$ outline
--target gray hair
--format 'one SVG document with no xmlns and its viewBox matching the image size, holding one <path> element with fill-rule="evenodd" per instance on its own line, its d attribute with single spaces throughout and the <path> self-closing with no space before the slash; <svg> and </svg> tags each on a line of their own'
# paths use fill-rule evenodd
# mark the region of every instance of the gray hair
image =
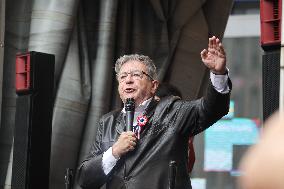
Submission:
<svg viewBox="0 0 284 189">
<path fill-rule="evenodd" d="M 129 55 L 125 55 L 118 58 L 115 64 L 115 71 L 117 74 L 119 73 L 121 68 L 123 64 L 129 61 L 138 61 L 145 65 L 147 68 L 148 74 L 155 80 L 157 80 L 157 73 L 155 64 L 153 62 L 148 56 L 136 54 L 131 54 Z"/>
</svg>

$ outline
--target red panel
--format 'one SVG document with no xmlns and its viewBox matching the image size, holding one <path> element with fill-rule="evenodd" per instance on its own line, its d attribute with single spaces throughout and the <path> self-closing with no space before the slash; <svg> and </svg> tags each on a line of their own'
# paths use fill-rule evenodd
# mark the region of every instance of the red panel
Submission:
<svg viewBox="0 0 284 189">
<path fill-rule="evenodd" d="M 27 92 L 31 90 L 31 70 L 30 59 L 30 55 L 29 53 L 27 54 L 16 55 L 16 77 L 15 82 L 16 92 L 19 93 L 23 92 Z"/>
<path fill-rule="evenodd" d="M 282 4 L 282 0 L 261 0 L 260 3 L 260 10 L 261 30 L 261 45 L 265 46 L 274 45 L 280 45 L 281 41 L 281 24 Z"/>
</svg>

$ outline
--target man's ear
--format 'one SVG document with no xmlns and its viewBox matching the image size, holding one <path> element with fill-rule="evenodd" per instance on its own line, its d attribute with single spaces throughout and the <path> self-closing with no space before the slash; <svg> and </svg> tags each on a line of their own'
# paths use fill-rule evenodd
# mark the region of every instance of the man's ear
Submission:
<svg viewBox="0 0 284 189">
<path fill-rule="evenodd" d="M 155 94 L 157 89 L 159 85 L 159 81 L 157 80 L 153 80 L 152 82 L 153 86 L 152 87 L 152 91 L 150 91 L 154 94 Z"/>
</svg>

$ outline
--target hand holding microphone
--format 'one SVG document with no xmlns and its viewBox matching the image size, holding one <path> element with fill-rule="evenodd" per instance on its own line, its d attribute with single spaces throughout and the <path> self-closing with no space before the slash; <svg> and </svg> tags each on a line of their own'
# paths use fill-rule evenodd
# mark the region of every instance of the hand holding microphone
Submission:
<svg viewBox="0 0 284 189">
<path fill-rule="evenodd" d="M 126 132 L 122 132 L 118 139 L 114 144 L 112 147 L 112 153 L 115 158 L 118 159 L 123 155 L 130 151 L 133 151 L 135 148 L 137 141 L 136 135 L 132 131 L 128 131 Z"/>
<path fill-rule="evenodd" d="M 114 156 L 114 157 L 118 159 L 119 158 L 123 155 L 130 151 L 134 150 L 136 145 L 137 140 L 136 136 L 134 132 L 132 132 L 133 122 L 135 106 L 135 103 L 133 98 L 128 98 L 125 103 L 126 121 L 126 132 L 122 132 L 117 141 L 113 146 L 112 149 L 112 153 Z"/>
</svg>

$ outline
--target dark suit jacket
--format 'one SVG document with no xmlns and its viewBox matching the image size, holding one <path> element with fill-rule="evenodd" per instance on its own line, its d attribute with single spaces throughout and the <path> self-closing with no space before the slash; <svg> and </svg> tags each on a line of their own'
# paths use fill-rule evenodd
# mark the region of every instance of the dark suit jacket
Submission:
<svg viewBox="0 0 284 189">
<path fill-rule="evenodd" d="M 113 189 L 127 188 L 134 189 L 166 189 L 168 186 L 169 161 L 173 160 L 177 162 L 176 189 L 187 189 L 191 188 L 190 180 L 187 169 L 188 163 L 188 155 L 187 153 L 189 137 L 198 134 L 213 124 L 228 112 L 229 108 L 229 98 L 230 94 L 224 94 L 218 93 L 210 84 L 206 94 L 202 99 L 194 101 L 184 101 L 177 97 L 170 97 L 164 98 L 159 102 L 153 100 L 149 105 L 147 109 L 146 114 L 149 120 L 141 134 L 141 138 L 138 142 L 135 150 L 120 158 L 113 170 L 107 175 L 104 174 L 102 167 L 102 156 L 105 151 L 110 148 L 124 130 L 125 126 L 124 116 L 121 110 L 108 113 L 101 118 L 98 128 L 97 136 L 89 156 L 86 160 L 83 161 L 78 170 L 79 182 L 82 188 L 87 189 L 96 189 L 106 183 L 106 189 Z"/>
</svg>

